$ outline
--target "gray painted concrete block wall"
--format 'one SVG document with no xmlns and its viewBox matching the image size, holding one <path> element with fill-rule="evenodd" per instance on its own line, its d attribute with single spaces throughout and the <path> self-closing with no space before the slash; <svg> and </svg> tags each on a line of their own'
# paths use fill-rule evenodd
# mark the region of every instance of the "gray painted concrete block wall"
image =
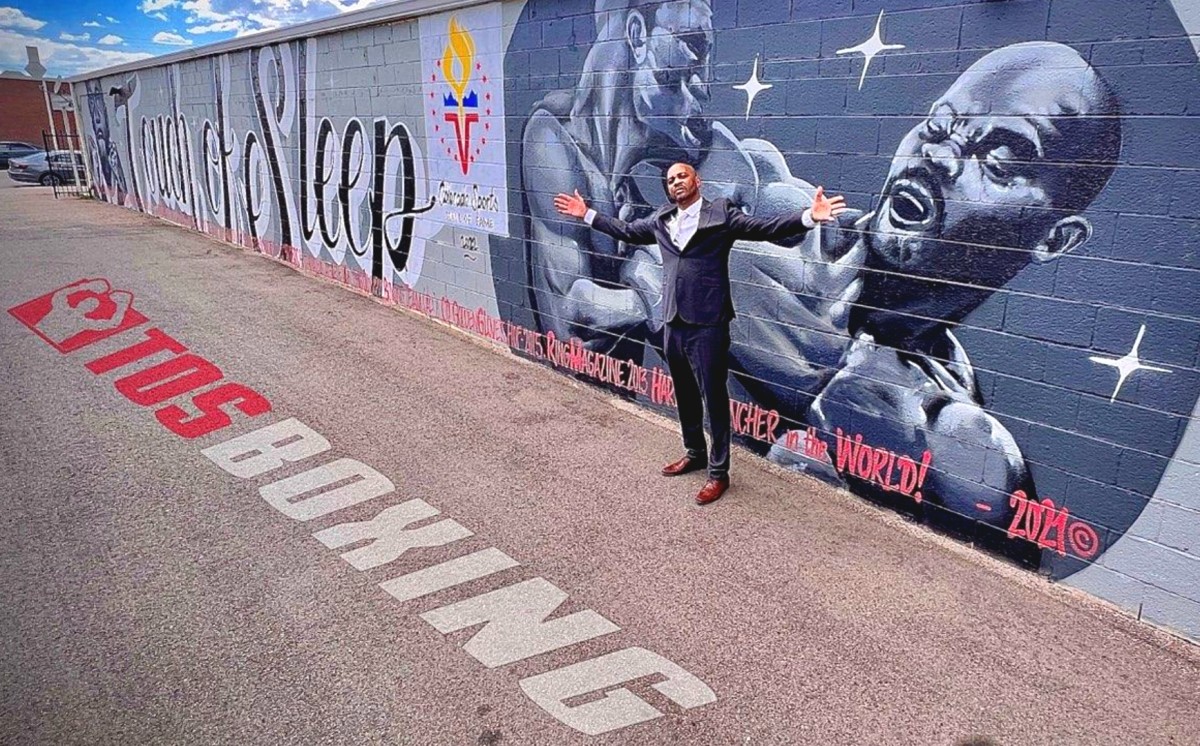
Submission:
<svg viewBox="0 0 1200 746">
<path fill-rule="evenodd" d="M 652 172 L 681 157 L 695 159 L 712 191 L 758 214 L 807 207 L 816 184 L 842 194 L 866 223 L 845 228 L 837 246 L 802 242 L 778 287 L 760 278 L 761 245 L 734 246 L 734 297 L 744 315 L 735 327 L 734 394 L 779 412 L 782 424 L 772 441 L 746 441 L 758 453 L 893 507 L 1189 636 L 1200 639 L 1200 436 L 1195 427 L 1200 378 L 1200 264 L 1195 247 L 1200 214 L 1200 67 L 1192 40 L 1198 19 L 1171 0 L 1017 0 L 1002 3 L 965 0 L 694 0 L 601 12 L 592 1 L 505 3 L 291 41 L 261 50 L 257 69 L 250 49 L 100 78 L 80 102 L 101 197 L 152 211 L 270 253 L 298 262 L 301 254 L 447 299 L 545 335 L 561 323 L 595 353 L 652 366 L 661 322 L 652 312 L 632 325 L 611 318 L 610 289 L 651 309 L 657 294 L 628 281 L 631 258 L 596 259 L 610 249 L 590 238 L 564 242 L 570 230 L 538 211 L 557 184 L 579 184 L 590 198 L 636 217 L 664 201 Z M 786 431 L 813 427 L 833 453 L 850 426 L 879 452 L 916 459 L 928 448 L 933 479 L 921 504 L 860 474 L 789 451 Z M 186 190 L 159 195 L 144 161 L 141 122 L 158 118 L 187 122 Z M 867 287 L 847 321 L 823 326 L 804 314 L 844 288 L 803 283 L 856 241 L 868 249 L 859 269 Z M 501 197 L 508 210 L 490 230 L 467 224 L 485 213 L 442 203 L 408 221 L 397 215 L 407 175 L 414 191 L 408 210 L 424 207 L 446 181 L 452 190 Z M 914 225 L 934 213 L 942 233 L 924 235 L 920 249 L 941 252 L 939 262 L 890 263 L 883 245 L 898 225 Z M 454 15 L 476 47 L 461 96 L 442 65 Z M 469 173 L 455 179 L 458 101 L 474 90 L 479 96 Z M 581 308 L 538 286 L 547 262 L 569 258 Z M 922 159 L 973 178 L 923 176 L 931 198 L 898 187 L 898 172 Z M 1086 220 L 1088 239 L 1059 252 L 1066 232 L 1027 235 L 1050 214 Z M 1119 121 L 1119 147 L 1111 157 L 1086 138 L 1060 134 L 1100 120 Z M 412 155 L 403 159 L 397 139 L 382 156 L 376 150 L 375 123 L 406 126 Z M 815 333 L 845 341 L 845 355 L 805 355 Z M 718 146 L 736 154 L 745 171 L 703 165 Z M 373 204 L 375 163 L 387 169 L 390 205 Z M 559 123 L 550 142 L 526 128 L 537 111 Z M 1028 186 L 1057 196 L 1004 207 L 1007 196 Z M 752 370 L 766 358 L 794 361 L 767 381 Z M 696 150 L 679 140 L 679 125 L 694 127 L 711 144 Z M 962 286 L 982 290 L 964 311 L 948 299 Z M 1104 187 L 1085 200 L 1078 185 L 1102 171 Z M 231 222 L 211 203 L 223 188 L 230 192 Z M 332 132 L 320 157 L 315 142 L 323 119 Z M 388 247 L 376 246 L 370 227 L 385 222 Z M 904 322 L 883 327 L 872 309 L 888 310 Z M 322 240 L 317 204 L 338 240 Z M 1026 76 L 1006 91 L 1001 83 L 1015 66 Z M 754 69 L 764 87 L 751 99 L 746 85 Z M 1019 255 L 1020 266 L 1005 277 L 994 268 Z M 133 82 L 133 95 L 120 100 L 106 92 Z M 411 248 L 406 258 L 394 248 L 406 230 Z M 670 407 L 626 391 L 630 398 L 669 412 Z M 1041 526 L 1065 513 L 1067 522 L 1053 532 Z M 344 236 L 347 212 L 361 247 Z M 313 168 L 325 159 L 323 196 Z M 955 156 L 939 164 L 929 152 L 941 148 Z M 690 99 L 690 120 L 671 107 Z M 353 120 L 362 124 L 362 136 L 346 139 Z M 301 90 L 302 57 L 313 73 Z M 222 132 L 228 153 L 212 153 Z M 301 100 L 309 118 L 301 136 Z M 908 280 L 885 287 L 884 275 Z"/>
</svg>

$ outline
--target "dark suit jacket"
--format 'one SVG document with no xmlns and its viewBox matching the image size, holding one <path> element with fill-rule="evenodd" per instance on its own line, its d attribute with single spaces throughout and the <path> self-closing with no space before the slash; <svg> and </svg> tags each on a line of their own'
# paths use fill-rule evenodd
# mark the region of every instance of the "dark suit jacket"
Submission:
<svg viewBox="0 0 1200 746">
<path fill-rule="evenodd" d="M 770 241 L 774 242 L 791 238 L 800 239 L 809 229 L 802 223 L 802 212 L 771 218 L 750 217 L 724 197 L 711 202 L 705 201 L 701 209 L 696 232 L 681 252 L 671 239 L 666 221 L 675 214 L 676 206 L 668 204 L 649 216 L 629 223 L 597 213 L 592 223 L 593 228 L 628 244 L 649 245 L 657 242 L 663 257 L 663 319 L 669 323 L 678 319 L 691 324 L 712 325 L 729 322 L 735 316 L 729 280 L 729 253 L 735 240 Z"/>
</svg>

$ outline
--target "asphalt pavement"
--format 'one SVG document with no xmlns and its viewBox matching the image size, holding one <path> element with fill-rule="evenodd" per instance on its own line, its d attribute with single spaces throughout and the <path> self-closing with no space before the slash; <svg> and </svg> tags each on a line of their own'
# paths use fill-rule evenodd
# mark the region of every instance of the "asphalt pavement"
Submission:
<svg viewBox="0 0 1200 746">
<path fill-rule="evenodd" d="M 657 471 L 681 451 L 672 423 L 435 323 L 149 216 L 36 188 L 0 190 L 0 302 L 0 367 L 0 744 L 290 743 L 523 744 L 961 744 L 1200 744 L 1200 656 L 1196 648 L 1092 600 L 737 450 L 730 493 L 703 509 L 691 501 L 703 474 L 665 480 Z M 133 296 L 126 325 L 67 337 L 52 291 L 82 280 L 103 280 L 117 307 Z M 177 374 L 222 377 L 220 402 L 165 398 L 171 378 L 137 371 L 178 364 Z"/>
</svg>

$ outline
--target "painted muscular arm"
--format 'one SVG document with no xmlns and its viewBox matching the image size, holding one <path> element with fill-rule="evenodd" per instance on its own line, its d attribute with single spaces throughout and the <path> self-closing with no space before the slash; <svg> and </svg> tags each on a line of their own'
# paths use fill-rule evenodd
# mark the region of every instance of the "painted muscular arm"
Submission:
<svg viewBox="0 0 1200 746">
<path fill-rule="evenodd" d="M 607 238 L 598 238 L 584 223 L 564 217 L 555 210 L 553 198 L 557 192 L 578 187 L 580 181 L 597 193 L 606 188 L 599 170 L 580 155 L 579 150 L 558 121 L 548 114 L 536 113 L 530 120 L 524 136 L 522 166 L 526 197 L 530 214 L 529 253 L 533 286 L 544 331 L 554 331 L 560 337 L 576 336 L 598 349 L 604 346 L 607 335 L 625 335 L 647 317 L 646 305 L 633 290 L 599 284 L 595 275 L 597 260 L 616 255 L 615 243 Z"/>
<path fill-rule="evenodd" d="M 737 317 L 732 324 L 733 366 L 742 384 L 761 402 L 793 420 L 803 420 L 813 399 L 830 380 L 851 340 L 846 328 L 849 312 L 861 289 L 860 268 L 864 252 L 852 230 L 856 217 L 837 200 L 838 215 L 832 221 L 820 223 L 793 245 L 778 245 L 763 241 L 737 241 L 729 259 Z M 769 142 L 751 139 L 738 142 L 738 149 L 754 172 L 755 188 L 742 190 L 753 197 L 752 208 L 757 219 L 783 215 L 798 215 L 814 205 L 817 188 L 792 174 L 781 153 Z"/>
<path fill-rule="evenodd" d="M 961 347 L 951 336 L 946 360 L 902 353 L 861 334 L 847 353 L 844 367 L 837 373 L 813 405 L 808 419 L 835 448 L 833 434 L 839 429 L 851 437 L 862 435 L 864 443 L 918 460 L 926 449 L 932 458 L 924 483 L 919 486 L 923 501 L 939 505 L 959 515 L 1005 529 L 1012 514 L 1008 501 L 1013 491 L 1030 488 L 1027 464 L 1009 430 L 983 409 L 977 397 L 972 369 Z M 872 489 L 872 485 L 859 483 L 856 489 Z"/>
<path fill-rule="evenodd" d="M 1008 500 L 1015 490 L 1024 490 L 1030 497 L 1034 494 L 1027 464 L 1013 436 L 1001 422 L 982 408 L 973 368 L 963 347 L 952 332 L 946 332 L 946 360 L 926 359 L 924 368 L 940 392 L 925 403 L 925 441 L 936 461 L 926 484 L 928 491 L 943 506 L 954 512 L 1005 529 L 1013 512 Z"/>
<path fill-rule="evenodd" d="M 589 207 L 577 188 L 570 192 L 560 192 L 554 198 L 554 206 L 558 213 L 582 220 L 593 228 L 619 241 L 635 245 L 648 245 L 656 243 L 656 238 L 654 233 L 655 219 L 653 215 L 630 222 L 604 215 Z"/>
<path fill-rule="evenodd" d="M 934 457 L 925 486 L 926 497 L 954 512 L 1002 529 L 1008 526 L 1013 510 L 1009 503 L 1010 496 L 1018 489 L 1033 495 L 1027 464 L 1010 432 L 997 420 L 974 402 L 951 401 L 932 412 L 925 434 L 926 445 Z"/>
</svg>

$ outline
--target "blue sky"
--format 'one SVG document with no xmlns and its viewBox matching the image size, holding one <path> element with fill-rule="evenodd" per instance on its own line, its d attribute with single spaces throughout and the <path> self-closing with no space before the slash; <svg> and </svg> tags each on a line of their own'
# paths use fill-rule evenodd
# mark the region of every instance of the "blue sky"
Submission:
<svg viewBox="0 0 1200 746">
<path fill-rule="evenodd" d="M 0 0 L 0 70 L 23 70 L 26 63 L 26 45 L 37 45 L 49 76 L 66 76 L 250 34 L 267 29 L 333 15 L 373 4 L 371 0 L 15 0 Z"/>
</svg>

